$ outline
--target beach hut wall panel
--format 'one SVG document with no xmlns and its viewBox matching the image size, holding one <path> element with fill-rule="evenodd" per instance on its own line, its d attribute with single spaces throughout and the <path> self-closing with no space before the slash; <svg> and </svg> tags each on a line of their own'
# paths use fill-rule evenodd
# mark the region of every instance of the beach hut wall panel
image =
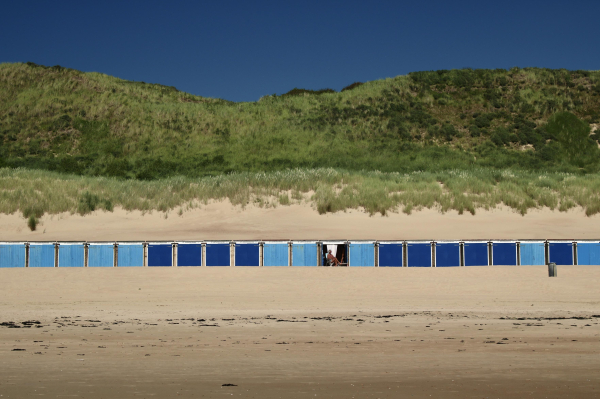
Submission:
<svg viewBox="0 0 600 399">
<path fill-rule="evenodd" d="M 349 246 L 349 266 L 354 267 L 375 267 L 375 247 L 374 242 L 351 242 Z"/>
<path fill-rule="evenodd" d="M 117 267 L 140 267 L 144 266 L 144 250 L 143 243 L 119 243 L 117 250 Z"/>
<path fill-rule="evenodd" d="M 600 242 L 577 242 L 577 265 L 600 265 Z"/>
<path fill-rule="evenodd" d="M 148 267 L 168 267 L 172 266 L 173 258 L 173 247 L 171 243 L 149 243 L 147 247 L 148 249 Z"/>
<path fill-rule="evenodd" d="M 292 266 L 318 266 L 317 243 L 313 242 L 292 242 Z"/>
<path fill-rule="evenodd" d="M 231 266 L 231 250 L 229 242 L 207 242 L 205 248 L 206 266 Z"/>
<path fill-rule="evenodd" d="M 24 243 L 2 243 L 0 246 L 0 268 L 9 268 L 26 267 L 26 247 Z"/>
<path fill-rule="evenodd" d="M 407 242 L 407 263 L 408 267 L 432 267 L 432 257 L 431 242 Z"/>
<path fill-rule="evenodd" d="M 289 246 L 287 242 L 265 242 L 263 245 L 263 266 L 289 266 Z"/>
<path fill-rule="evenodd" d="M 177 266 L 202 266 L 202 243 L 179 243 L 177 247 Z"/>
<path fill-rule="evenodd" d="M 435 263 L 436 267 L 451 267 L 460 266 L 460 242 L 436 242 L 435 247 Z"/>
<path fill-rule="evenodd" d="M 549 262 L 554 263 L 557 265 L 573 265 L 573 242 L 549 242 Z"/>
<path fill-rule="evenodd" d="M 492 265 L 503 266 L 517 266 L 517 246 L 516 242 L 492 242 Z"/>
<path fill-rule="evenodd" d="M 55 267 L 55 245 L 52 243 L 41 243 L 37 244 L 31 243 L 29 246 L 29 267 Z"/>
<path fill-rule="evenodd" d="M 488 242 L 464 242 L 464 266 L 489 266 L 488 251 Z"/>
<path fill-rule="evenodd" d="M 235 266 L 260 266 L 260 247 L 258 242 L 249 242 L 245 243 L 235 243 Z"/>
<path fill-rule="evenodd" d="M 90 243 L 88 246 L 88 267 L 114 267 L 114 244 L 102 244 Z"/>
<path fill-rule="evenodd" d="M 379 267 L 403 267 L 403 242 L 379 242 L 378 253 L 378 263 Z"/>
<path fill-rule="evenodd" d="M 546 265 L 545 256 L 545 243 L 540 241 L 540 242 L 519 242 L 520 261 L 520 265 L 524 266 L 541 265 Z"/>
<path fill-rule="evenodd" d="M 83 243 L 59 243 L 58 260 L 58 267 L 85 267 L 85 262 L 84 258 L 85 248 Z"/>
</svg>

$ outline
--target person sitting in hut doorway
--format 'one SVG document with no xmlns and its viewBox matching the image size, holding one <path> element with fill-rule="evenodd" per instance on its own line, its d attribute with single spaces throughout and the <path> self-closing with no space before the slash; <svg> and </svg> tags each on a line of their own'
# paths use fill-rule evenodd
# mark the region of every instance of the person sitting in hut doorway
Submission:
<svg viewBox="0 0 600 399">
<path fill-rule="evenodd" d="M 329 265 L 334 266 L 339 266 L 339 262 L 340 263 L 336 257 L 332 254 L 332 250 L 331 249 L 328 251 L 327 258 Z"/>
</svg>

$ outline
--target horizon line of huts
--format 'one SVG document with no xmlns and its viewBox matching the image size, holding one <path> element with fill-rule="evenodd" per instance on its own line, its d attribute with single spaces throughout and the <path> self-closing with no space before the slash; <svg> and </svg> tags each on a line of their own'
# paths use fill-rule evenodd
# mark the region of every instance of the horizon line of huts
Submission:
<svg viewBox="0 0 600 399">
<path fill-rule="evenodd" d="M 165 266 L 170 267 L 203 266 L 322 266 L 327 264 L 326 255 L 329 248 L 345 266 L 358 267 L 434 267 L 547 265 L 550 261 L 560 265 L 600 265 L 600 240 L 558 240 L 418 241 L 333 240 L 329 241 L 232 241 L 78 242 L 0 242 L 0 268 L 31 267 L 143 267 Z"/>
</svg>

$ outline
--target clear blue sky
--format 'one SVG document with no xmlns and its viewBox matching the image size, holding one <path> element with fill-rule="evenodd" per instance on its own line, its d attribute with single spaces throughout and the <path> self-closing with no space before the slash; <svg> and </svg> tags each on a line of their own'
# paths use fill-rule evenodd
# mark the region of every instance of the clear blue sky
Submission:
<svg viewBox="0 0 600 399">
<path fill-rule="evenodd" d="M 0 62 L 33 62 L 46 65 L 59 65 L 85 71 L 97 71 L 125 79 L 170 85 L 194 94 L 237 101 L 254 101 L 266 94 L 281 94 L 295 87 L 311 89 L 331 88 L 338 90 L 355 81 L 365 81 L 397 76 L 413 71 L 470 67 L 479 68 L 541 67 L 596 70 L 600 69 L 600 1 L 433 1 L 258 1 L 44 1 L 5 1 L 0 10 Z"/>
</svg>

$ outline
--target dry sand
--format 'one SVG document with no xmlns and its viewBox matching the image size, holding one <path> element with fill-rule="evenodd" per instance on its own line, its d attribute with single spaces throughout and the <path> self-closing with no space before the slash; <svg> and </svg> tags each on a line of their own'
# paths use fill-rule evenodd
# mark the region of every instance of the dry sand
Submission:
<svg viewBox="0 0 600 399">
<path fill-rule="evenodd" d="M 521 398 L 600 398 L 600 267 L 559 267 L 558 278 L 548 278 L 545 267 L 486 267 L 435 269 L 381 268 L 209 268 L 1 269 L 0 313 L 0 394 L 2 398 L 47 397 L 123 398 L 218 398 L 222 397 L 263 398 Z"/>
<path fill-rule="evenodd" d="M 100 211 L 86 216 L 63 214 L 43 217 L 37 231 L 32 232 L 28 229 L 26 221 L 20 214 L 0 215 L 0 240 L 65 240 L 82 241 L 105 240 L 109 241 L 128 240 L 196 240 L 251 239 L 434 239 L 581 239 L 600 238 L 600 214 L 588 218 L 580 208 L 566 212 L 552 211 L 548 209 L 534 210 L 523 216 L 509 209 L 477 210 L 475 216 L 468 214 L 460 215 L 455 211 L 442 214 L 434 209 L 425 209 L 411 214 L 393 213 L 388 216 L 371 216 L 359 210 L 320 215 L 308 205 L 281 206 L 268 209 L 250 206 L 245 209 L 232 206 L 228 201 L 208 204 L 199 209 L 184 212 L 182 217 L 172 210 L 165 219 L 165 214 L 158 212 L 142 215 L 140 211 L 128 212 L 118 208 L 113 213 Z"/>
</svg>

